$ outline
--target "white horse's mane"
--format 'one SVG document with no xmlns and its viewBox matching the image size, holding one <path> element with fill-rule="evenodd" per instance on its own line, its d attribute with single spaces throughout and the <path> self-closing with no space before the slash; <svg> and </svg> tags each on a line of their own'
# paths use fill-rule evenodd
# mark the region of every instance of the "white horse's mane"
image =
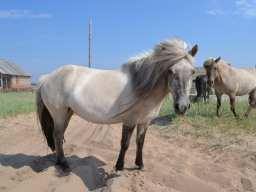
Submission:
<svg viewBox="0 0 256 192">
<path fill-rule="evenodd" d="M 192 66 L 194 59 L 186 50 L 187 44 L 177 38 L 173 39 L 167 40 L 160 43 L 152 50 L 138 56 L 131 58 L 131 60 L 124 64 L 121 69 L 125 73 L 130 73 L 131 74 L 135 93 L 140 96 L 144 93 L 148 93 L 154 90 L 160 86 L 160 85 L 167 86 L 167 81 L 168 69 L 182 59 L 187 59 Z"/>
</svg>

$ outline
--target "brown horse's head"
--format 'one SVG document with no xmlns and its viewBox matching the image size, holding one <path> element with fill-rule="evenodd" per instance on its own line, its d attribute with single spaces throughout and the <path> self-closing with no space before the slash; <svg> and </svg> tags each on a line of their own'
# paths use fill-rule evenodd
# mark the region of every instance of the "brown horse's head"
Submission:
<svg viewBox="0 0 256 192">
<path fill-rule="evenodd" d="M 204 62 L 204 67 L 206 70 L 208 80 L 207 81 L 208 86 L 211 87 L 214 85 L 214 81 L 215 79 L 218 75 L 218 62 L 220 61 L 221 57 L 220 57 L 216 59 L 209 59 Z"/>
</svg>

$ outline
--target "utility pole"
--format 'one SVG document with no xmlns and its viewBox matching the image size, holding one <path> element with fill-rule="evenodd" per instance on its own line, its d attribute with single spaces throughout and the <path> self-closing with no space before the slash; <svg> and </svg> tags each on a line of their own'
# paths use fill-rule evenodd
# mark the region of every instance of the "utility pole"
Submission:
<svg viewBox="0 0 256 192">
<path fill-rule="evenodd" d="M 91 68 L 91 29 L 92 23 L 90 19 L 89 26 L 89 68 Z"/>
</svg>

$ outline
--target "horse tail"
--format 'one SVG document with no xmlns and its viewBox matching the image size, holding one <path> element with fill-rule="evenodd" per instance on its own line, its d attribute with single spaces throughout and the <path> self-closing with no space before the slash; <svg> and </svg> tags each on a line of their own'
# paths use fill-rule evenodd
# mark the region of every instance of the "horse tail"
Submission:
<svg viewBox="0 0 256 192">
<path fill-rule="evenodd" d="M 43 101 L 41 95 L 41 87 L 44 81 L 47 77 L 47 75 L 45 75 L 40 78 L 37 85 L 36 95 L 36 99 L 37 115 L 39 122 L 40 122 L 42 131 L 47 141 L 48 146 L 50 147 L 53 152 L 55 151 L 54 136 L 53 138 L 54 124 L 53 119 Z"/>
</svg>

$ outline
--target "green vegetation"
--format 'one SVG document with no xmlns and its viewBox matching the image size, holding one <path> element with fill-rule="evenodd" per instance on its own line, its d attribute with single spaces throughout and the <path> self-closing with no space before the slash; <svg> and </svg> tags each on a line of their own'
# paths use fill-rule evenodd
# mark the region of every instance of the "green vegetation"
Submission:
<svg viewBox="0 0 256 192">
<path fill-rule="evenodd" d="M 0 93 L 0 118 L 8 116 L 14 116 L 21 113 L 28 113 L 33 112 L 36 110 L 35 105 L 35 93 Z"/>
<path fill-rule="evenodd" d="M 230 109 L 229 101 L 223 101 L 220 112 L 220 116 L 219 119 L 216 115 L 216 101 L 211 101 L 205 105 L 203 102 L 195 103 L 191 103 L 191 107 L 188 113 L 184 116 L 179 116 L 175 114 L 173 107 L 173 103 L 172 99 L 164 99 L 161 109 L 157 118 L 153 120 L 151 124 L 156 125 L 159 130 L 161 131 L 161 135 L 167 138 L 172 140 L 177 139 L 185 139 L 192 140 L 196 138 L 198 140 L 202 139 L 203 140 L 209 142 L 210 145 L 217 147 L 226 147 L 230 144 L 243 142 L 243 136 L 246 134 L 251 134 L 256 133 L 256 123 L 255 119 L 256 113 L 256 109 L 252 110 L 248 118 L 244 118 L 243 116 L 247 110 L 249 105 L 248 102 L 236 102 L 236 111 L 241 117 L 240 119 L 236 119 Z"/>
</svg>

